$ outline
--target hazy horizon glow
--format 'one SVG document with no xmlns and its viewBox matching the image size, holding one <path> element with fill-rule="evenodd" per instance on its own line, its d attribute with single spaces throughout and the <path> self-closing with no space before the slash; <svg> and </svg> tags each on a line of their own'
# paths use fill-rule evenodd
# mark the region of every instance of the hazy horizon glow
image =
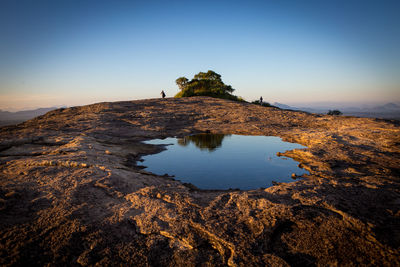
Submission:
<svg viewBox="0 0 400 267">
<path fill-rule="evenodd" d="M 200 2 L 182 1 L 43 1 L 4 0 L 0 4 L 0 109 L 18 109 L 66 105 L 80 105 L 103 101 L 127 100 L 158 97 L 162 88 L 170 97 L 177 93 L 176 78 L 183 76 L 190 78 L 200 71 L 213 70 L 222 75 L 223 81 L 237 90 L 233 93 L 250 101 L 258 98 L 262 95 L 265 101 L 286 103 L 341 102 L 400 102 L 400 1 L 281 1 L 277 3 L 270 1 L 204 1 Z"/>
</svg>

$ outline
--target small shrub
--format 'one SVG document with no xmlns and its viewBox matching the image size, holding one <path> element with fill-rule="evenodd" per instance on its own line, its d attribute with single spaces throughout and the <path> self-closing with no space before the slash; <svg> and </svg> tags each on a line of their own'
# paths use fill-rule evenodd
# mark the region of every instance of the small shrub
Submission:
<svg viewBox="0 0 400 267">
<path fill-rule="evenodd" d="M 260 102 L 260 100 L 256 100 L 250 103 L 254 104 L 259 105 L 266 107 L 272 107 L 274 106 L 270 104 L 267 102 Z"/>
<path fill-rule="evenodd" d="M 342 112 L 338 110 L 329 110 L 327 114 L 328 115 L 342 115 Z"/>
</svg>

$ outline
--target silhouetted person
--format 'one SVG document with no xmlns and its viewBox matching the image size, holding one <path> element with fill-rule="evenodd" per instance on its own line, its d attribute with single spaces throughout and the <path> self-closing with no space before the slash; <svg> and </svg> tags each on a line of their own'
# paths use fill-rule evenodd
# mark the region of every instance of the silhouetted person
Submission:
<svg viewBox="0 0 400 267">
<path fill-rule="evenodd" d="M 260 104 L 263 103 L 263 99 L 261 95 L 260 98 Z"/>
<path fill-rule="evenodd" d="M 165 98 L 166 95 L 164 91 L 162 89 L 161 94 L 162 98 Z"/>
</svg>

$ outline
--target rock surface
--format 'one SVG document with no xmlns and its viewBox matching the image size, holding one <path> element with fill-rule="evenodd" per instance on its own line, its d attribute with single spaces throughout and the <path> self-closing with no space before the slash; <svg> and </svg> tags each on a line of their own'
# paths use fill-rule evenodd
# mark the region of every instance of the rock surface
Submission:
<svg viewBox="0 0 400 267">
<path fill-rule="evenodd" d="M 0 265 L 65 265 L 204 266 L 264 266 L 363 265 L 400 266 L 400 127 L 398 122 L 354 117 L 316 115 L 204 97 L 178 99 L 156 99 L 96 104 L 56 110 L 16 126 L 0 128 Z M 304 179 L 263 189 L 244 191 L 202 191 L 168 177 L 161 177 L 142 170 L 135 165 L 142 155 L 159 152 L 161 147 L 140 143 L 149 139 L 192 134 L 206 131 L 215 133 L 278 136 L 284 140 L 305 145 L 306 149 L 289 151 L 282 154 L 300 162 L 310 173 Z"/>
</svg>

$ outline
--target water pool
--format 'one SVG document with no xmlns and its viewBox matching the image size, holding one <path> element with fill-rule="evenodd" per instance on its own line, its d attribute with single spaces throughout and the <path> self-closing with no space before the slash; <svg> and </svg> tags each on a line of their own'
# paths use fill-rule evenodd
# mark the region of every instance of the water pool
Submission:
<svg viewBox="0 0 400 267">
<path fill-rule="evenodd" d="M 298 163 L 290 158 L 277 156 L 276 152 L 284 152 L 288 150 L 306 148 L 301 145 L 282 141 L 279 137 L 271 136 L 254 136 L 211 134 L 200 134 L 179 138 L 154 139 L 144 143 L 158 145 L 167 145 L 165 150 L 157 154 L 144 156 L 142 164 L 148 171 L 160 175 L 168 174 L 183 182 L 192 184 L 201 189 L 234 189 L 238 188 L 244 190 L 263 188 L 272 186 L 272 181 L 281 182 L 292 182 L 291 173 L 301 175 L 308 172 L 298 167 Z"/>
</svg>

